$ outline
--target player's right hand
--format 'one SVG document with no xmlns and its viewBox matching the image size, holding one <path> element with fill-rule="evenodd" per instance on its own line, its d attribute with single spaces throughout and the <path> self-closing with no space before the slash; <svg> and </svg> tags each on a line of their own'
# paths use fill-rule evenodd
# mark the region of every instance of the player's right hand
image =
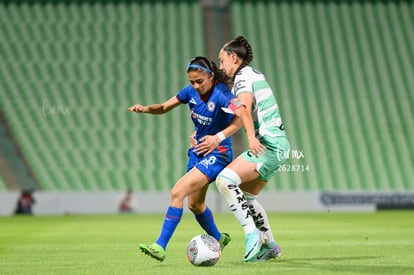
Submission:
<svg viewBox="0 0 414 275">
<path fill-rule="evenodd" d="M 216 136 L 218 135 L 208 135 L 201 138 L 200 139 L 200 143 L 195 146 L 197 154 L 202 154 L 205 156 L 209 154 L 215 150 L 219 145 L 220 142 L 218 137 Z"/>
<path fill-rule="evenodd" d="M 136 104 L 132 106 L 127 109 L 132 112 L 143 113 L 144 111 L 144 106 L 140 104 Z"/>
</svg>

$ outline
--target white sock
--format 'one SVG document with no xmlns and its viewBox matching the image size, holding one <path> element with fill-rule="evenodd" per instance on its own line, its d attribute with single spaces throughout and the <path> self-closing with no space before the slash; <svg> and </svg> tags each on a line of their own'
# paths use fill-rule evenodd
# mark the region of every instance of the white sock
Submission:
<svg viewBox="0 0 414 275">
<path fill-rule="evenodd" d="M 275 241 L 270 225 L 266 212 L 262 206 L 257 200 L 257 196 L 251 194 L 247 192 L 244 192 L 247 199 L 250 211 L 251 214 L 255 222 L 256 227 L 260 230 L 265 233 L 266 239 L 265 245 L 266 244 L 270 244 L 275 243 Z"/>
<path fill-rule="evenodd" d="M 236 218 L 242 226 L 244 230 L 245 234 L 251 233 L 257 228 L 254 221 L 249 211 L 249 207 L 245 196 L 243 192 L 239 187 L 241 180 L 237 173 L 232 170 L 228 168 L 224 168 L 218 176 L 216 180 L 216 185 L 220 193 L 223 195 L 227 202 L 231 211 L 232 211 Z"/>
</svg>

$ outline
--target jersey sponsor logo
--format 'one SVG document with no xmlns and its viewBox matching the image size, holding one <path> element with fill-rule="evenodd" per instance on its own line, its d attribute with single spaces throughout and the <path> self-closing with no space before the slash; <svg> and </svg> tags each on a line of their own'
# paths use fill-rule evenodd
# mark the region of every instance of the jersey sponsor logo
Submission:
<svg viewBox="0 0 414 275">
<path fill-rule="evenodd" d="M 207 170 L 209 166 L 210 165 L 214 165 L 216 162 L 216 158 L 215 156 L 211 156 L 208 158 L 204 159 L 199 163 L 202 164 Z"/>
<path fill-rule="evenodd" d="M 241 88 L 245 88 L 244 82 L 246 81 L 244 80 L 239 80 L 239 81 L 235 83 L 233 87 L 234 91 L 234 94 L 237 94 L 238 90 L 243 89 Z"/>
<path fill-rule="evenodd" d="M 211 112 L 213 112 L 215 109 L 215 103 L 211 101 L 210 100 L 207 104 L 207 109 Z"/>
<path fill-rule="evenodd" d="M 201 125 L 210 125 L 212 121 L 212 118 L 204 116 L 201 115 L 196 113 L 193 111 L 191 111 L 191 115 L 193 119 L 197 120 L 197 123 Z"/>
</svg>

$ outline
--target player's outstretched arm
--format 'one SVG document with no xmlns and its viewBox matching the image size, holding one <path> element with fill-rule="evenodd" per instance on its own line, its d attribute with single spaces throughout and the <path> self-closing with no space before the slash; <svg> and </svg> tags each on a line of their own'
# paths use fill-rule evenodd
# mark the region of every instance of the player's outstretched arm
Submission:
<svg viewBox="0 0 414 275">
<path fill-rule="evenodd" d="M 181 104 L 181 103 L 177 98 L 175 95 L 174 97 L 173 97 L 167 101 L 161 104 L 156 104 L 146 105 L 136 104 L 128 108 L 129 111 L 139 113 L 159 114 L 163 114 L 168 112 L 177 106 Z"/>
</svg>

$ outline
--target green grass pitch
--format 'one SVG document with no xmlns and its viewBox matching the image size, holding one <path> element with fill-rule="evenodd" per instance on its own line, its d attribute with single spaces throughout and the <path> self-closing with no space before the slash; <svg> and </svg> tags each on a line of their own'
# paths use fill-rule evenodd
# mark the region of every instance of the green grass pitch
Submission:
<svg viewBox="0 0 414 275">
<path fill-rule="evenodd" d="M 192 215 L 186 213 L 183 218 L 168 246 L 166 260 L 160 263 L 139 252 L 137 248 L 138 243 L 152 243 L 158 236 L 163 219 L 163 214 L 78 215 L 56 216 L 0 217 L 0 274 L 185 274 L 358 274 L 414 274 L 414 211 L 385 211 L 374 213 L 269 213 L 275 235 L 284 252 L 281 259 L 262 263 L 243 263 L 244 245 L 243 231 L 231 213 L 219 213 L 214 217 L 220 229 L 231 234 L 232 241 L 222 254 L 220 261 L 213 267 L 194 267 L 186 260 L 186 247 L 189 240 L 194 236 L 202 232 Z"/>
</svg>

